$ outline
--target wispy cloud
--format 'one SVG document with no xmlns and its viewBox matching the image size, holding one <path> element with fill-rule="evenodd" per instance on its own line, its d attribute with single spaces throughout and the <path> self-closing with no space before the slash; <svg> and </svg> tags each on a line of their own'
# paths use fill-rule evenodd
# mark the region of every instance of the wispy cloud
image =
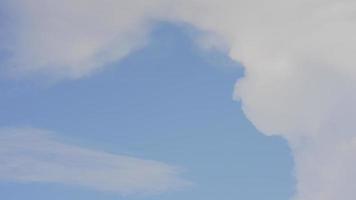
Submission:
<svg viewBox="0 0 356 200">
<path fill-rule="evenodd" d="M 355 132 L 356 110 L 354 105 L 356 97 L 356 72 L 355 68 L 356 36 L 356 2 L 348 0 L 169 0 L 110 0 L 106 1 L 98 0 L 7 0 L 10 15 L 14 15 L 15 22 L 11 24 L 9 52 L 12 58 L 7 64 L 18 73 L 43 72 L 71 78 L 79 78 L 99 69 L 107 63 L 121 58 L 145 43 L 149 21 L 153 19 L 177 21 L 188 23 L 201 30 L 214 33 L 222 42 L 214 40 L 203 40 L 204 46 L 224 44 L 231 58 L 239 61 L 245 65 L 245 77 L 237 84 L 235 97 L 242 101 L 243 110 L 256 127 L 267 135 L 279 135 L 286 138 L 291 145 L 296 160 L 297 192 L 296 199 L 301 200 L 319 200 L 352 199 L 356 196 L 356 191 L 352 186 L 356 185 L 356 163 Z"/>
<path fill-rule="evenodd" d="M 11 181 L 27 183 L 38 182 L 56 183 L 86 187 L 95 190 L 111 192 L 127 195 L 136 193 L 145 194 L 158 193 L 182 187 L 189 185 L 189 182 L 178 177 L 179 168 L 160 162 L 113 154 L 65 143 L 57 139 L 54 134 L 46 130 L 32 129 L 0 129 L 0 180 L 5 181 Z"/>
</svg>

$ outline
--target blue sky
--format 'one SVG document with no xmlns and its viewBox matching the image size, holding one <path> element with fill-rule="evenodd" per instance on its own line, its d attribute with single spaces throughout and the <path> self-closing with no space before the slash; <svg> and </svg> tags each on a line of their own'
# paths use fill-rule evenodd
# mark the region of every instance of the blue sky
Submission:
<svg viewBox="0 0 356 200">
<path fill-rule="evenodd" d="M 354 53 L 356 49 L 355 2 L 347 0 L 268 0 L 59 0 L 0 0 L 0 195 L 6 199 L 84 199 L 88 200 L 107 199 L 151 200 L 186 199 L 271 199 L 316 200 L 355 199 L 356 161 L 356 106 L 356 65 Z"/>
<path fill-rule="evenodd" d="M 232 61 L 224 54 L 215 50 L 206 51 L 198 48 L 194 41 L 190 27 L 165 23 L 160 23 L 154 28 L 147 46 L 131 54 L 119 62 L 114 63 L 98 73 L 78 80 L 50 83 L 45 79 L 15 80 L 1 79 L 0 127 L 33 127 L 56 132 L 61 139 L 76 145 L 122 155 L 160 161 L 184 169 L 180 176 L 194 184 L 190 186 L 153 195 L 133 195 L 123 196 L 119 194 L 92 190 L 84 187 L 52 183 L 21 183 L 10 181 L 0 181 L 1 198 L 8 200 L 28 199 L 33 200 L 61 199 L 72 200 L 111 200 L 115 199 L 170 200 L 186 199 L 225 200 L 237 199 L 254 200 L 285 200 L 292 196 L 294 189 L 293 160 L 286 141 L 278 137 L 267 137 L 258 132 L 242 113 L 240 103 L 233 100 L 232 95 L 233 87 L 237 79 L 243 75 L 243 69 L 239 64 Z"/>
</svg>

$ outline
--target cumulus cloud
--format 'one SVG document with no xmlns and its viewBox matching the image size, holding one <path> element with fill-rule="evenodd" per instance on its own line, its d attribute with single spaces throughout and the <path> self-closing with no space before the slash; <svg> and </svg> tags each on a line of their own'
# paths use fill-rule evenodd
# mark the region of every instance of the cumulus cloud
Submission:
<svg viewBox="0 0 356 200">
<path fill-rule="evenodd" d="M 264 1 L 254 0 L 250 1 L 219 1 L 197 2 L 205 12 L 200 15 L 195 12 L 189 11 L 189 3 L 183 11 L 182 18 L 204 30 L 208 30 L 220 34 L 230 50 L 230 57 L 244 63 L 246 74 L 236 85 L 235 98 L 242 101 L 243 109 L 246 115 L 259 130 L 268 135 L 280 135 L 287 139 L 295 156 L 297 185 L 296 194 L 292 199 L 301 200 L 321 200 L 354 199 L 356 193 L 353 187 L 356 183 L 356 149 L 355 143 L 356 137 L 355 130 L 356 110 L 354 106 L 356 90 L 356 63 L 353 55 L 356 50 L 356 42 L 353 37 L 356 33 L 356 4 L 351 1 L 316 0 L 310 1 L 284 1 L 280 0 Z"/>
<path fill-rule="evenodd" d="M 52 133 L 46 130 L 34 129 L 0 129 L 0 181 L 7 181 L 25 183 L 34 183 L 38 182 L 53 183 L 85 187 L 91 189 L 100 191 L 118 193 L 123 195 L 134 194 L 150 194 L 163 192 L 168 190 L 177 189 L 184 186 L 188 186 L 189 182 L 178 177 L 179 168 L 160 162 L 119 155 L 86 148 L 66 143 L 60 140 Z"/>
<path fill-rule="evenodd" d="M 236 84 L 235 98 L 242 101 L 243 109 L 247 116 L 259 130 L 268 135 L 279 135 L 286 138 L 291 146 L 296 160 L 297 192 L 295 200 L 319 200 L 352 199 L 356 194 L 352 186 L 356 185 L 356 160 L 355 129 L 356 111 L 354 105 L 356 95 L 356 63 L 354 57 L 356 50 L 356 3 L 350 0 L 269 0 L 155 0 L 151 1 L 131 0 L 91 0 L 87 1 L 75 0 L 56 1 L 52 0 L 13 0 L 8 5 L 15 16 L 13 26 L 14 34 L 10 51 L 12 55 L 7 64 L 12 69 L 18 72 L 49 72 L 63 77 L 78 78 L 86 75 L 142 46 L 145 42 L 151 20 L 178 21 L 188 23 L 205 32 L 210 33 L 221 41 L 201 40 L 209 43 L 203 46 L 224 45 L 232 59 L 237 60 L 244 64 L 246 72 L 244 77 Z"/>
</svg>

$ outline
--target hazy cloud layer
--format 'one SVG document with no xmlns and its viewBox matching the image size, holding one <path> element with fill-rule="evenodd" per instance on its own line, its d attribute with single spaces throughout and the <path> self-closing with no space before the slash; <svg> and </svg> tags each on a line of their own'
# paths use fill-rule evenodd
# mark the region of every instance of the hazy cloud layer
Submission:
<svg viewBox="0 0 356 200">
<path fill-rule="evenodd" d="M 12 41 L 4 47 L 11 55 L 5 66 L 18 75 L 24 75 L 35 72 L 62 78 L 77 78 L 88 75 L 92 72 L 97 70 L 104 65 L 122 58 L 130 52 L 145 44 L 145 38 L 150 20 L 149 16 L 153 14 L 158 7 L 159 0 L 149 0 L 151 1 L 137 0 L 128 1 L 122 0 L 106 0 L 102 1 L 94 0 L 63 0 L 59 1 L 55 0 L 5 0 L 1 5 L 4 9 L 9 10 L 7 17 L 13 22 L 7 28 L 12 29 L 5 38 Z"/>
<path fill-rule="evenodd" d="M 177 189 L 184 186 L 189 186 L 188 182 L 178 177 L 179 169 L 175 167 L 159 162 L 118 155 L 82 147 L 65 143 L 55 138 L 53 134 L 48 131 L 35 129 L 0 129 L 0 181 L 6 181 L 27 183 L 38 182 L 57 183 L 84 187 L 96 190 L 117 193 L 125 195 L 130 194 L 147 194 L 163 192 L 168 190 Z"/>
<path fill-rule="evenodd" d="M 356 97 L 356 63 L 354 56 L 356 49 L 356 2 L 349 0 L 220 0 L 155 0 L 151 1 L 137 0 L 86 0 L 57 1 L 51 0 L 13 0 L 9 3 L 13 24 L 9 29 L 16 33 L 10 36 L 11 45 L 2 47 L 11 52 L 6 67 L 17 73 L 39 72 L 53 74 L 60 77 L 78 78 L 86 75 L 113 61 L 121 58 L 134 49 L 144 45 L 151 21 L 156 19 L 189 23 L 201 30 L 212 33 L 217 40 L 202 39 L 204 45 L 228 48 L 231 58 L 242 62 L 246 68 L 246 76 L 236 84 L 235 98 L 242 101 L 244 112 L 257 128 L 268 135 L 280 135 L 286 138 L 292 147 L 296 162 L 296 172 L 298 182 L 296 200 L 321 200 L 354 199 L 356 192 L 352 186 L 356 185 L 356 138 L 355 129 L 356 112 L 354 104 Z"/>
</svg>

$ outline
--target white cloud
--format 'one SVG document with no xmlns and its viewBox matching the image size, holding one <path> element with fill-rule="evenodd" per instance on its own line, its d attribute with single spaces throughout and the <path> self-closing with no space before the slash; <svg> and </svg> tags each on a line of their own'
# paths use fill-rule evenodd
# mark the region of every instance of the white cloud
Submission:
<svg viewBox="0 0 356 200">
<path fill-rule="evenodd" d="M 12 181 L 25 183 L 40 182 L 56 183 L 86 187 L 94 190 L 117 193 L 125 195 L 130 194 L 145 194 L 158 193 L 190 185 L 188 182 L 178 177 L 179 171 L 177 167 L 172 166 L 160 162 L 113 154 L 65 143 L 55 138 L 51 132 L 37 129 L 0 129 L 0 180 L 5 181 Z"/>
<path fill-rule="evenodd" d="M 189 23 L 200 29 L 214 34 L 214 38 L 218 37 L 223 41 L 203 45 L 225 44 L 232 59 L 242 62 L 246 68 L 246 75 L 236 86 L 235 97 L 242 101 L 244 112 L 257 128 L 268 135 L 281 135 L 289 141 L 295 155 L 297 180 L 297 200 L 316 200 L 353 199 L 356 193 L 351 186 L 356 185 L 356 165 L 355 134 L 356 111 L 354 105 L 356 95 L 356 63 L 354 56 L 356 49 L 356 3 L 350 0 L 212 0 L 155 0 L 151 1 L 131 0 L 91 0 L 87 1 L 75 0 L 56 1 L 52 0 L 13 0 L 11 4 L 13 12 L 17 11 L 17 22 L 14 26 L 16 42 L 12 45 L 13 59 L 9 64 L 11 68 L 24 73 L 31 71 L 49 72 L 63 77 L 78 78 L 86 75 L 112 61 L 118 59 L 144 44 L 146 35 L 149 30 L 146 26 L 151 19 L 178 21 Z"/>
<path fill-rule="evenodd" d="M 157 4 L 161 0 L 153 0 L 149 1 L 137 0 L 130 1 L 120 0 L 107 0 L 103 1 L 93 0 L 63 0 L 59 1 L 55 0 L 11 0 L 1 4 L 17 16 L 13 18 L 12 35 L 7 37 L 13 40 L 11 44 L 8 48 L 13 53 L 12 57 L 7 64 L 9 69 L 18 74 L 33 73 L 31 72 L 43 73 L 57 77 L 77 78 L 85 76 L 98 69 L 104 65 L 124 57 L 128 53 L 145 44 L 145 38 L 150 20 L 148 17 L 157 8 Z"/>
</svg>

